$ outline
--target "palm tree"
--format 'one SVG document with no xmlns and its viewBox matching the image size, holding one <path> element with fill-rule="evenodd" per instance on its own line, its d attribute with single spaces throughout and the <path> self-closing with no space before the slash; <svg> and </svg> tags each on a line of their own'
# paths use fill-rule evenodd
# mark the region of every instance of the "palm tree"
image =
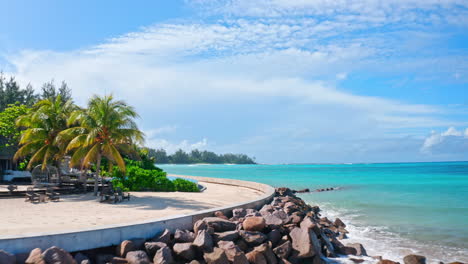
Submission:
<svg viewBox="0 0 468 264">
<path fill-rule="evenodd" d="M 77 126 L 64 130 L 60 136 L 67 141 L 71 138 L 65 151 L 73 152 L 70 163 L 71 166 L 81 166 L 81 168 L 89 168 L 92 164 L 96 164 L 96 169 L 94 189 L 94 194 L 97 195 L 98 187 L 98 183 L 101 171 L 101 161 L 103 157 L 107 158 L 111 166 L 115 164 L 125 173 L 125 163 L 122 157 L 121 153 L 131 154 L 135 152 L 134 143 L 144 143 L 143 134 L 138 128 L 134 120 L 138 115 L 133 108 L 122 101 L 115 101 L 111 95 L 102 97 L 95 96 L 89 101 L 87 109 L 77 111 L 73 112 L 68 120 L 69 125 L 76 124 Z"/>
<path fill-rule="evenodd" d="M 20 117 L 16 121 L 16 126 L 25 128 L 20 137 L 19 143 L 21 146 L 15 154 L 14 159 L 15 161 L 28 155 L 32 155 L 26 168 L 31 169 L 32 165 L 42 164 L 42 170 L 44 170 L 48 164 L 53 163 L 58 167 L 59 163 L 64 156 L 65 146 L 58 141 L 58 134 L 63 130 L 67 128 L 67 120 L 69 116 L 76 108 L 72 101 L 63 102 L 60 96 L 46 99 L 37 102 L 29 113 Z"/>
</svg>

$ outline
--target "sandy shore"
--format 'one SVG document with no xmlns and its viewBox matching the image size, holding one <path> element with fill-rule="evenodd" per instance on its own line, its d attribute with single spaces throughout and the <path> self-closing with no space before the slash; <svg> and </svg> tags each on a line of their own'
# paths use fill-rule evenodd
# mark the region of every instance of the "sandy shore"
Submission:
<svg viewBox="0 0 468 264">
<path fill-rule="evenodd" d="M 92 194 L 72 195 L 61 196 L 61 202 L 50 202 L 35 204 L 24 202 L 24 198 L 4 199 L 0 200 L 0 235 L 20 235 L 43 232 L 69 231 L 74 229 L 91 228 L 112 224 L 121 224 L 190 213 L 211 208 L 219 207 L 251 200 L 264 193 L 247 188 L 201 182 L 207 189 L 203 193 L 156 192 L 131 192 L 132 200 L 116 204 L 99 203 Z"/>
</svg>

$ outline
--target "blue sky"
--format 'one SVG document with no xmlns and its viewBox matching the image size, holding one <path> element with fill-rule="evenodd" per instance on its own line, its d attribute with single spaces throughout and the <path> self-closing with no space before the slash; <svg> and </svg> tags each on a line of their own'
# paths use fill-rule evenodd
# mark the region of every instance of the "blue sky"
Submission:
<svg viewBox="0 0 468 264">
<path fill-rule="evenodd" d="M 69 82 L 78 104 L 84 104 L 91 94 L 112 93 L 135 106 L 141 114 L 140 125 L 147 135 L 147 146 L 166 148 L 170 153 L 179 148 L 187 150 L 195 148 L 224 152 L 247 153 L 263 163 L 316 162 L 379 162 L 468 160 L 468 1 L 450 0 L 323 1 L 289 0 L 221 0 L 117 2 L 113 1 L 0 1 L 3 11 L 0 17 L 0 68 L 8 75 L 14 75 L 24 85 L 30 82 L 38 90 L 43 83 L 52 79 Z"/>
</svg>

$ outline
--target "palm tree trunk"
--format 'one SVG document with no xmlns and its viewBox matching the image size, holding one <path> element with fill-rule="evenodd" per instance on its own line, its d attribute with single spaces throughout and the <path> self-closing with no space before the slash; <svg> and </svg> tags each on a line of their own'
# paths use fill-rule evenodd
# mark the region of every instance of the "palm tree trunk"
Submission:
<svg viewBox="0 0 468 264">
<path fill-rule="evenodd" d="M 97 196 L 98 190 L 98 184 L 100 171 L 101 161 L 101 155 L 99 152 L 97 159 L 96 170 L 94 186 L 94 195 Z"/>
</svg>

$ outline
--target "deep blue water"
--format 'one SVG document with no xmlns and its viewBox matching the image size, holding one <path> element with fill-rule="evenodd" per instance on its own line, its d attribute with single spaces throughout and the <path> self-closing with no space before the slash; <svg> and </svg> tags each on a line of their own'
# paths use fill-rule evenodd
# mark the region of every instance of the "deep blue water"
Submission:
<svg viewBox="0 0 468 264">
<path fill-rule="evenodd" d="M 314 192 L 300 196 L 310 203 L 320 205 L 327 216 L 334 217 L 339 216 L 350 223 L 351 239 L 362 241 L 376 254 L 397 258 L 408 252 L 418 252 L 437 259 L 448 261 L 455 258 L 460 261 L 468 261 L 468 162 L 447 162 L 445 163 L 398 163 L 376 164 L 327 164 L 287 165 L 158 165 L 169 173 L 175 174 L 240 179 L 266 183 L 276 187 L 285 186 L 296 189 L 308 188 L 312 189 L 332 187 L 340 187 L 338 191 L 322 192 Z"/>
</svg>

